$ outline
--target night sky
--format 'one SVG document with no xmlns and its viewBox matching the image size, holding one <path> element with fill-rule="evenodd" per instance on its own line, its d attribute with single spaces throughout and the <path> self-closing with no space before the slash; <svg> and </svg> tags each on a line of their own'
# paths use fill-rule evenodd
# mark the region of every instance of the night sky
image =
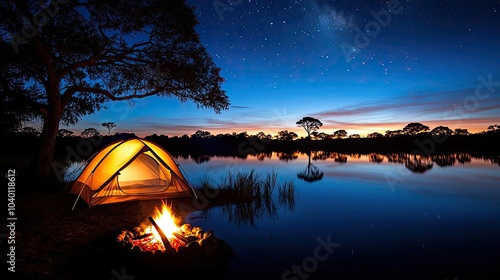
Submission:
<svg viewBox="0 0 500 280">
<path fill-rule="evenodd" d="M 369 133 L 401 129 L 410 122 L 420 122 L 432 128 L 443 125 L 452 129 L 465 128 L 474 133 L 500 122 L 500 0 L 403 1 L 355 1 L 347 0 L 271 1 L 242 0 L 190 1 L 200 22 L 196 28 L 204 45 L 218 66 L 225 81 L 223 85 L 231 102 L 229 110 L 217 114 L 212 110 L 199 108 L 191 102 L 182 103 L 176 99 L 152 97 L 135 101 L 132 108 L 127 102 L 111 102 L 107 109 L 86 117 L 76 126 L 66 128 L 78 134 L 85 128 L 91 127 L 99 129 L 103 135 L 109 133 L 100 123 L 111 121 L 117 125 L 111 132 L 130 132 L 142 137 L 156 133 L 171 136 L 190 135 L 201 129 L 216 134 L 237 132 L 276 134 L 283 129 L 305 136 L 305 131 L 294 123 L 305 116 L 311 116 L 323 121 L 323 126 L 317 131 L 329 134 L 341 129 L 364 136 Z"/>
</svg>

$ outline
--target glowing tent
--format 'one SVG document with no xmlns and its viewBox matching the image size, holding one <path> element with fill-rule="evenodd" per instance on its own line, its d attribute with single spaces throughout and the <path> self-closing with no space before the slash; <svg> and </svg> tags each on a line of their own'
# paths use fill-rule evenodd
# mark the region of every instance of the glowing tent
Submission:
<svg viewBox="0 0 500 280">
<path fill-rule="evenodd" d="M 73 183 L 70 193 L 79 194 L 72 209 L 81 196 L 89 206 L 140 200 L 148 200 L 190 196 L 194 196 L 195 194 L 182 172 L 178 164 L 170 154 L 158 145 L 145 139 L 134 138 L 126 140 L 121 140 L 108 145 L 95 154 L 78 177 Z"/>
</svg>

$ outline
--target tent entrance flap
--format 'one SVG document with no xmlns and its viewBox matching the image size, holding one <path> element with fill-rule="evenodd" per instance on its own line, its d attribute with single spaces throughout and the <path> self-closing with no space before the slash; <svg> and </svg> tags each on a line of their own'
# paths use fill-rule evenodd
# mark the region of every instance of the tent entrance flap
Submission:
<svg viewBox="0 0 500 280">
<path fill-rule="evenodd" d="M 80 196 L 91 206 L 95 205 L 140 200 L 148 200 L 190 196 L 195 195 L 194 191 L 181 172 L 177 163 L 171 155 L 155 143 L 142 139 L 133 138 L 128 140 L 119 140 L 119 149 L 111 149 L 107 146 L 97 153 L 75 181 L 70 193 L 78 194 L 77 201 Z M 116 142 L 109 146 L 117 146 Z M 95 160 L 100 162 L 92 162 Z"/>
</svg>

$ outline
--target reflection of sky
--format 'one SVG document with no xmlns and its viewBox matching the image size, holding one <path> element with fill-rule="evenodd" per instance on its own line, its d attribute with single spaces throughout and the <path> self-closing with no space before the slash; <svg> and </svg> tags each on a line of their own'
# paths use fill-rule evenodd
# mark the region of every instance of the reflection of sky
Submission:
<svg viewBox="0 0 500 280">
<path fill-rule="evenodd" d="M 382 163 L 369 162 L 367 154 L 358 158 L 348 157 L 347 162 L 342 164 L 331 159 L 310 161 L 325 174 L 321 180 L 309 183 L 297 178 L 297 173 L 304 171 L 309 162 L 306 154 L 298 154 L 298 159 L 286 162 L 280 161 L 274 153 L 271 158 L 258 161 L 250 155 L 248 160 L 229 158 L 214 158 L 202 164 L 196 164 L 190 160 L 178 160 L 190 179 L 200 178 L 205 175 L 224 176 L 226 170 L 246 172 L 255 169 L 258 175 L 275 170 L 280 182 L 293 180 L 296 190 L 296 204 L 292 211 L 280 208 L 277 218 L 257 217 L 256 227 L 233 225 L 218 209 L 211 209 L 206 220 L 197 219 L 191 221 L 202 227 L 213 229 L 218 236 L 223 236 L 241 256 L 233 264 L 232 279 L 249 279 L 257 266 L 261 277 L 280 278 L 282 273 L 311 254 L 318 243 L 317 239 L 330 237 L 331 241 L 340 244 L 326 266 L 314 275 L 318 279 L 326 279 L 345 268 L 342 264 L 349 263 L 354 267 L 397 267 L 407 271 L 433 272 L 455 266 L 457 275 L 463 269 L 485 265 L 498 258 L 498 239 L 499 225 L 500 177 L 499 166 L 474 157 L 470 163 L 441 167 L 434 164 L 433 168 L 422 174 L 412 173 L 401 164 L 388 163 L 386 158 Z M 388 176 L 402 176 L 403 180 L 392 186 L 388 185 L 386 178 Z M 457 265 L 466 262 L 467 266 Z"/>
<path fill-rule="evenodd" d="M 377 188 L 388 192 L 392 190 L 418 193 L 422 195 L 445 195 L 459 196 L 465 198 L 477 198 L 489 200 L 500 199 L 500 189 L 497 184 L 500 180 L 500 174 L 498 164 L 493 164 L 488 160 L 472 158 L 471 163 L 462 164 L 457 162 L 452 166 L 441 167 L 434 163 L 432 168 L 423 174 L 413 173 L 402 164 L 388 162 L 386 157 L 381 163 L 370 162 L 368 155 L 364 155 L 353 157 L 347 156 L 347 163 L 338 163 L 331 158 L 324 160 L 311 160 L 311 164 L 318 168 L 325 176 L 319 181 L 310 183 L 311 187 L 318 185 L 323 186 L 331 183 L 348 187 L 355 183 L 367 188 Z M 278 159 L 277 153 L 273 153 L 271 157 L 260 160 L 250 154 L 247 159 L 239 159 L 223 157 L 213 157 L 207 162 L 200 164 L 196 164 L 191 160 L 178 159 L 191 182 L 195 184 L 204 178 L 208 177 L 212 183 L 217 183 L 227 176 L 227 172 L 248 172 L 253 169 L 259 174 L 264 175 L 276 171 L 281 181 L 290 179 L 302 183 L 297 177 L 297 173 L 305 171 L 308 164 L 308 158 L 306 154 L 297 154 L 297 159 L 286 162 Z"/>
<path fill-rule="evenodd" d="M 219 115 L 209 110 L 200 109 L 190 102 L 181 103 L 174 99 L 149 98 L 136 101 L 135 106 L 130 108 L 125 102 L 110 105 L 108 109 L 83 119 L 77 126 L 68 129 L 80 131 L 90 126 L 107 133 L 100 123 L 110 121 L 118 124 L 113 132 L 133 132 L 142 137 L 153 133 L 169 135 L 194 134 L 197 129 L 206 130 L 214 134 L 246 131 L 250 134 L 261 132 L 273 135 L 282 130 L 294 131 L 302 136 L 306 133 L 295 125 L 296 121 L 307 115 L 320 119 L 324 124 L 320 131 L 330 134 L 339 129 L 344 129 L 350 134 L 358 133 L 362 136 L 372 132 L 401 129 L 410 122 L 420 122 L 432 128 L 441 125 L 478 132 L 497 122 L 500 109 L 499 87 L 500 43 L 497 36 L 500 25 L 498 18 L 499 6 L 496 1 L 400 1 L 402 13 L 392 15 L 390 24 L 380 29 L 380 34 L 370 40 L 369 44 L 359 49 L 349 61 L 340 47 L 354 44 L 358 31 L 374 20 L 373 13 L 387 9 L 387 1 L 326 1 L 322 0 L 298 1 L 240 1 L 220 17 L 214 4 L 227 1 L 190 1 L 194 6 L 200 23 L 197 27 L 202 42 L 216 63 L 222 70 L 221 75 L 227 80 L 223 85 L 231 101 L 231 108 Z M 483 84 L 488 80 L 496 86 L 487 88 Z M 482 91 L 476 95 L 478 85 Z"/>
</svg>

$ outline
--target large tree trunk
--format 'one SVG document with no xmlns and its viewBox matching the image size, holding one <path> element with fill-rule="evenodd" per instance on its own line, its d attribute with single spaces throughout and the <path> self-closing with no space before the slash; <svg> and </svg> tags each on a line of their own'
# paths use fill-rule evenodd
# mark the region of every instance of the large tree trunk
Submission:
<svg viewBox="0 0 500 280">
<path fill-rule="evenodd" d="M 48 179 L 52 162 L 55 146 L 56 139 L 59 127 L 59 119 L 55 121 L 55 117 L 50 117 L 49 120 L 44 121 L 43 131 L 40 137 L 40 145 L 37 157 L 36 165 L 35 170 L 37 174 L 40 179 Z"/>
<path fill-rule="evenodd" d="M 35 165 L 35 171 L 38 178 L 44 180 L 49 178 L 55 148 L 56 140 L 59 128 L 59 124 L 62 116 L 62 109 L 58 87 L 53 87 L 53 89 L 48 89 L 48 96 L 53 97 L 49 99 L 49 104 L 47 110 L 44 114 L 44 122 L 42 132 L 40 138 L 40 144 Z"/>
</svg>

